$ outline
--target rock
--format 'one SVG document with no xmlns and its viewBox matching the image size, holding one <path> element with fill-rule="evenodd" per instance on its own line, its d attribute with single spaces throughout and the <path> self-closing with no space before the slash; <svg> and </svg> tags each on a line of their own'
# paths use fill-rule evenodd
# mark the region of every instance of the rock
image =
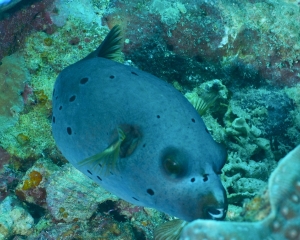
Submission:
<svg viewBox="0 0 300 240">
<path fill-rule="evenodd" d="M 250 128 L 248 124 L 246 122 L 244 118 L 237 118 L 232 122 L 231 127 L 230 127 L 226 129 L 226 133 L 229 135 L 237 136 L 241 135 L 243 136 L 247 136 L 250 130 Z"/>
<path fill-rule="evenodd" d="M 96 210 L 97 210 L 98 204 L 110 200 L 116 201 L 118 198 L 108 192 L 78 171 L 71 164 L 67 164 L 62 168 L 50 176 L 48 184 L 46 188 L 47 196 L 47 206 L 51 214 L 55 220 L 63 220 L 66 222 L 89 219 Z"/>
<path fill-rule="evenodd" d="M 48 182 L 49 177 L 55 172 L 59 170 L 59 167 L 52 162 L 51 160 L 47 159 L 38 159 L 32 167 L 28 169 L 24 177 L 23 178 L 21 183 L 19 183 L 15 191 L 16 195 L 20 200 L 28 203 L 37 205 L 45 209 L 47 208 L 46 199 L 47 194 L 46 190 L 46 186 Z"/>
<path fill-rule="evenodd" d="M 110 3 L 110 7 L 103 19 L 110 28 L 117 23 L 123 26 L 125 33 L 125 42 L 124 51 L 128 58 L 137 64 L 140 69 L 148 71 L 157 76 L 170 81 L 177 81 L 186 86 L 195 87 L 197 83 L 207 81 L 214 78 L 222 79 L 228 87 L 247 86 L 261 86 L 266 84 L 283 86 L 294 85 L 300 82 L 300 64 L 298 57 L 300 52 L 299 37 L 296 33 L 300 27 L 296 19 L 299 11 L 298 6 L 290 1 L 288 2 L 280 0 L 271 3 L 259 1 L 225 1 L 221 2 L 201 0 L 193 0 L 172 2 L 164 0 L 153 0 L 124 2 L 117 0 Z"/>
<path fill-rule="evenodd" d="M 20 204 L 15 198 L 8 196 L 3 201 L 0 205 L 0 240 L 3 240 L 8 238 L 11 236 L 16 235 L 29 236 L 32 232 L 32 231 L 34 224 L 34 220 L 32 216 L 23 208 L 20 205 Z"/>
<path fill-rule="evenodd" d="M 20 93 L 24 88 L 25 85 L 24 82 L 29 81 L 30 77 L 28 70 L 25 67 L 25 61 L 23 57 L 17 54 L 13 54 L 2 59 L 0 66 L 0 84 L 1 88 L 0 101 L 0 121 L 1 123 L 0 128 L 0 132 L 2 132 L 9 127 L 14 125 L 18 121 L 19 115 L 22 110 L 24 105 L 22 97 Z"/>
</svg>

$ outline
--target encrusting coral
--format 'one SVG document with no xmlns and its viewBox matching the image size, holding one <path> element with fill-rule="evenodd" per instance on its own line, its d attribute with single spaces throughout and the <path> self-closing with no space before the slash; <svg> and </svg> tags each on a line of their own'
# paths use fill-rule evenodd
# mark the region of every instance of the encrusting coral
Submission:
<svg viewBox="0 0 300 240">
<path fill-rule="evenodd" d="M 270 178 L 268 187 L 271 207 L 271 212 L 269 216 L 262 221 L 250 223 L 251 222 L 220 222 L 209 220 L 197 220 L 187 225 L 184 229 L 180 239 L 186 240 L 187 239 L 225 239 L 247 240 L 262 239 L 296 239 L 300 239 L 300 178 L 299 174 L 300 170 L 300 145 L 299 145 L 283 159 L 280 162 L 278 166 L 272 174 Z"/>
</svg>

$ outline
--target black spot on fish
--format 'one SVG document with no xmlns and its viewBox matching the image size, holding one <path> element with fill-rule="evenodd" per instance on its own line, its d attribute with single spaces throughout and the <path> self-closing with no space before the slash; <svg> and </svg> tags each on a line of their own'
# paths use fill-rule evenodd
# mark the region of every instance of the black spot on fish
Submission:
<svg viewBox="0 0 300 240">
<path fill-rule="evenodd" d="M 195 178 L 193 178 L 189 181 L 194 182 L 195 182 Z"/>
<path fill-rule="evenodd" d="M 138 76 L 138 74 L 132 71 L 131 74 Z"/>
<path fill-rule="evenodd" d="M 57 100 L 58 99 L 58 95 L 55 99 Z"/>
<path fill-rule="evenodd" d="M 60 105 L 59 110 L 62 110 L 62 106 L 61 107 Z"/>
<path fill-rule="evenodd" d="M 91 171 L 89 170 L 87 170 L 88 173 L 92 175 Z"/>
<path fill-rule="evenodd" d="M 108 78 L 113 79 L 116 77 L 112 75 Z"/>
<path fill-rule="evenodd" d="M 88 78 L 86 76 L 84 79 L 83 77 L 80 81 L 80 84 L 86 84 L 88 82 Z"/>
<path fill-rule="evenodd" d="M 53 123 L 55 123 L 55 117 L 54 115 L 52 119 Z"/>
<path fill-rule="evenodd" d="M 208 174 L 204 174 L 203 179 L 204 182 L 208 181 Z"/>
<path fill-rule="evenodd" d="M 151 189 L 147 189 L 147 193 L 152 196 L 154 195 L 154 191 Z"/>
<path fill-rule="evenodd" d="M 133 197 L 132 197 L 134 200 L 139 201 L 137 198 Z"/>
<path fill-rule="evenodd" d="M 102 180 L 98 175 L 97 177 L 101 182 Z"/>
<path fill-rule="evenodd" d="M 76 98 L 76 96 L 74 95 L 68 100 L 71 102 L 73 102 Z"/>
<path fill-rule="evenodd" d="M 160 115 L 157 115 L 157 118 L 160 118 Z"/>
<path fill-rule="evenodd" d="M 145 145 L 147 144 L 143 144 L 143 147 L 147 146 Z"/>
<path fill-rule="evenodd" d="M 67 132 L 70 136 L 72 133 L 72 129 L 69 127 L 67 127 Z"/>
<path fill-rule="evenodd" d="M 192 122 L 194 122 L 195 124 L 195 119 L 193 117 L 192 120 L 191 118 Z"/>
</svg>

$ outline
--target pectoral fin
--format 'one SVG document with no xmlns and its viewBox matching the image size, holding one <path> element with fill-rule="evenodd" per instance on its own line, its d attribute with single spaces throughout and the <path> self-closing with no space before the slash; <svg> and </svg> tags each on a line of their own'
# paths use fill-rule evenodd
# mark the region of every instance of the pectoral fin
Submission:
<svg viewBox="0 0 300 240">
<path fill-rule="evenodd" d="M 112 144 L 102 152 L 99 153 L 83 160 L 78 163 L 79 167 L 84 165 L 89 164 L 99 165 L 106 169 L 106 172 L 108 172 L 116 169 L 118 158 L 119 160 L 120 150 L 121 144 L 125 141 L 126 137 L 122 129 L 118 127 L 117 129 L 118 133 L 118 140 Z"/>
</svg>

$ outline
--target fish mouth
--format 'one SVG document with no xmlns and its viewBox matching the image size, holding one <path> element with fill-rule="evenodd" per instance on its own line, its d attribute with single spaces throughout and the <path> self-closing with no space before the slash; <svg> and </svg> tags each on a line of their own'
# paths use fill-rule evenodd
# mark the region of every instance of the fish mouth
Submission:
<svg viewBox="0 0 300 240">
<path fill-rule="evenodd" d="M 216 220 L 221 220 L 225 218 L 227 211 L 227 209 L 222 208 L 208 207 L 206 210 L 207 215 L 209 219 Z"/>
</svg>

